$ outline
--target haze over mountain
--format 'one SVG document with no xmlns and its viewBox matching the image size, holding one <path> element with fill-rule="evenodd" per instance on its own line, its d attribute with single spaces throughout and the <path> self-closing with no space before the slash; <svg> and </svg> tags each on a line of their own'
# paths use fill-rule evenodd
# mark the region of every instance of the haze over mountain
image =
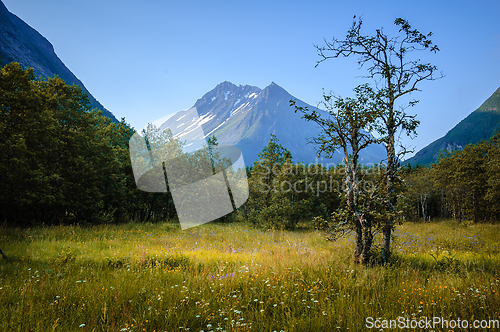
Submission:
<svg viewBox="0 0 500 332">
<path fill-rule="evenodd" d="M 168 127 L 183 129 L 179 135 L 191 129 L 195 121 L 202 125 L 206 138 L 215 134 L 220 144 L 236 145 L 243 151 L 245 162 L 249 165 L 258 158 L 258 154 L 267 145 L 271 134 L 276 135 L 280 143 L 292 153 L 293 161 L 307 163 L 342 163 L 342 153 L 337 153 L 331 160 L 317 159 L 316 149 L 315 145 L 307 144 L 307 140 L 318 135 L 319 127 L 311 122 L 307 122 L 300 117 L 303 115 L 294 112 L 294 108 L 290 106 L 290 99 L 296 99 L 299 106 L 314 108 L 292 96 L 285 90 L 274 82 L 263 89 L 254 86 L 244 85 L 237 86 L 227 81 L 220 84 L 196 101 L 194 105 L 197 109 L 200 119 L 188 119 L 184 117 L 187 111 L 180 111 L 163 123 L 157 125 L 161 130 Z M 363 164 L 380 163 L 385 157 L 386 151 L 382 145 L 371 145 L 361 155 L 360 159 Z"/>
<path fill-rule="evenodd" d="M 61 78 L 68 84 L 75 84 L 81 87 L 84 92 L 88 95 L 92 108 L 97 108 L 103 111 L 104 115 L 110 118 L 115 122 L 118 122 L 114 115 L 103 107 L 90 93 L 84 85 L 64 64 L 57 56 L 51 43 L 39 33 L 18 17 L 8 11 L 4 4 L 0 1 L 0 65 L 3 66 L 8 63 L 13 62 L 17 62 L 25 69 L 31 66 L 34 70 L 34 74 L 45 79 L 57 75 Z"/>
<path fill-rule="evenodd" d="M 486 140 L 492 137 L 500 128 L 500 87 L 477 109 L 459 123 L 444 136 L 425 147 L 418 152 L 413 157 L 404 162 L 412 165 L 423 164 L 429 164 L 435 161 L 438 157 L 440 152 L 457 150 L 461 150 L 468 144 L 475 144 L 482 140 Z"/>
</svg>

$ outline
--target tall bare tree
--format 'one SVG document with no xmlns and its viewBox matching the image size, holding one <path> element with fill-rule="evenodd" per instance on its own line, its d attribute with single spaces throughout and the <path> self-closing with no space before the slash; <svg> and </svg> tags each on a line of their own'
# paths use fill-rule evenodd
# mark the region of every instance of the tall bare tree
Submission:
<svg viewBox="0 0 500 332">
<path fill-rule="evenodd" d="M 425 35 L 415 29 L 405 20 L 399 17 L 393 22 L 399 29 L 397 36 L 391 37 L 384 33 L 383 29 L 377 29 L 374 35 L 365 35 L 361 33 L 362 19 L 355 16 L 351 27 L 348 31 L 345 39 L 338 39 L 334 38 L 330 41 L 326 40 L 324 46 L 316 46 L 320 59 L 315 66 L 329 59 L 355 56 L 361 68 L 366 66 L 367 72 L 366 78 L 372 79 L 373 88 L 378 104 L 383 110 L 377 121 L 380 121 L 379 132 L 386 147 L 387 157 L 385 164 L 385 191 L 388 216 L 383 229 L 383 238 L 382 257 L 385 262 L 391 254 L 390 248 L 391 234 L 395 225 L 394 213 L 396 202 L 395 182 L 400 158 L 408 151 L 402 146 L 400 151 L 396 151 L 397 137 L 402 132 L 409 136 L 416 135 L 416 129 L 419 124 L 414 115 L 407 114 L 406 110 L 416 104 L 418 100 L 402 101 L 403 97 L 420 90 L 418 88 L 420 82 L 433 80 L 443 77 L 435 65 L 423 62 L 418 58 L 414 57 L 414 52 L 425 51 L 438 52 L 439 48 L 429 39 L 433 33 Z"/>
</svg>

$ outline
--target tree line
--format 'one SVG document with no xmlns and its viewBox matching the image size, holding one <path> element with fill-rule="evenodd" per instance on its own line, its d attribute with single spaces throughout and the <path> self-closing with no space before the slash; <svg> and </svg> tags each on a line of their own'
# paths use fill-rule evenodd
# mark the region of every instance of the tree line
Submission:
<svg viewBox="0 0 500 332">
<path fill-rule="evenodd" d="M 123 119 L 118 123 L 114 123 L 99 110 L 91 109 L 87 95 L 77 85 L 68 85 L 57 76 L 46 80 L 35 77 L 31 68 L 25 70 L 16 62 L 4 66 L 0 71 L 0 169 L 2 184 L 0 188 L 0 223 L 17 226 L 89 223 L 166 221 L 178 219 L 171 192 L 167 188 L 168 182 L 163 171 L 152 168 L 138 179 L 134 178 L 130 141 L 136 131 Z M 177 186 L 188 184 L 204 178 L 213 171 L 224 169 L 231 165 L 225 150 L 213 148 L 218 145 L 216 137 L 209 138 L 206 145 L 201 149 L 189 154 L 183 151 L 185 142 L 175 138 L 171 130 L 160 130 L 152 125 L 140 132 L 147 141 L 148 151 L 135 151 L 134 167 L 149 169 L 147 164 L 153 162 L 149 153 L 153 146 L 158 147 L 153 156 L 164 161 L 170 158 L 169 167 Z M 221 221 L 229 221 L 232 217 L 226 216 Z M 138 185 L 149 189 L 139 191 Z M 154 190 L 163 186 L 166 190 Z"/>
<path fill-rule="evenodd" d="M 94 223 L 132 220 L 145 221 L 154 219 L 171 218 L 175 215 L 175 209 L 168 193 L 164 195 L 137 190 L 132 171 L 128 147 L 130 138 L 135 131 L 123 120 L 115 124 L 100 111 L 91 108 L 88 98 L 79 86 L 66 84 L 62 79 L 55 77 L 44 80 L 35 77 L 31 68 L 25 70 L 16 62 L 4 66 L 0 72 L 0 173 L 2 183 L 0 187 L 0 222 L 18 226 L 43 224 Z"/>
<path fill-rule="evenodd" d="M 405 194 L 402 198 L 400 205 L 405 212 L 405 218 L 412 221 L 421 220 L 428 221 L 435 218 L 449 218 L 459 222 L 498 222 L 500 213 L 500 131 L 489 140 L 467 145 L 463 150 L 442 153 L 436 162 L 427 166 L 407 166 L 402 169 L 402 175 L 405 180 Z"/>
</svg>

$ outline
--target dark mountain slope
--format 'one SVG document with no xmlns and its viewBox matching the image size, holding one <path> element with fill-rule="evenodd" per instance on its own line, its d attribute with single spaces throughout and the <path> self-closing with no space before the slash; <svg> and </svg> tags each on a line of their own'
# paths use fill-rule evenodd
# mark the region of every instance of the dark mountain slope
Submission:
<svg viewBox="0 0 500 332">
<path fill-rule="evenodd" d="M 2 66 L 11 62 L 17 62 L 24 68 L 33 67 L 35 75 L 45 78 L 51 77 L 57 75 L 69 84 L 75 84 L 81 87 L 88 96 L 93 108 L 101 109 L 103 113 L 114 121 L 118 122 L 114 115 L 103 107 L 90 93 L 83 84 L 64 64 L 57 56 L 51 43 L 39 33 L 15 15 L 9 12 L 3 3 L 0 0 L 0 65 Z"/>
<path fill-rule="evenodd" d="M 414 165 L 421 164 L 421 165 L 433 163 L 438 157 L 441 151 L 461 150 L 468 144 L 475 144 L 482 140 L 486 140 L 492 137 L 500 128 L 500 87 L 478 108 L 453 128 L 443 137 L 433 142 L 419 151 L 416 155 L 404 162 Z"/>
</svg>

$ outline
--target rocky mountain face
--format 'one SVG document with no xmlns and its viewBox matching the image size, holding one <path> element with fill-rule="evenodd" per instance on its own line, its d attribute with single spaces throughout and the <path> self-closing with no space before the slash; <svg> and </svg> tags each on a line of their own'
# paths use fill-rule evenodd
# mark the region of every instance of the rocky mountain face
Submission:
<svg viewBox="0 0 500 332">
<path fill-rule="evenodd" d="M 482 140 L 487 140 L 493 136 L 500 128 L 500 87 L 476 110 L 459 123 L 453 128 L 443 137 L 433 142 L 416 153 L 413 157 L 404 162 L 413 165 L 422 164 L 420 165 L 430 164 L 437 160 L 438 156 L 442 152 L 457 150 L 462 150 L 468 144 L 475 144 Z"/>
<path fill-rule="evenodd" d="M 193 121 L 201 124 L 206 138 L 215 134 L 220 144 L 236 145 L 242 150 L 246 164 L 249 165 L 258 159 L 258 154 L 268 144 L 271 134 L 276 135 L 280 143 L 292 153 L 294 162 L 313 163 L 342 163 L 342 154 L 337 154 L 331 159 L 317 159 L 316 146 L 307 143 L 308 139 L 316 137 L 320 130 L 318 126 L 301 118 L 302 114 L 296 114 L 290 104 L 291 99 L 297 100 L 297 105 L 305 107 L 314 108 L 292 96 L 285 90 L 274 82 L 263 89 L 253 86 L 237 86 L 229 82 L 223 82 L 207 93 L 194 104 L 198 112 L 199 119 L 186 119 L 187 111 L 180 111 L 163 123 L 158 125 L 160 129 L 175 128 L 179 136 L 193 128 Z M 385 158 L 385 147 L 372 145 L 361 156 L 361 162 L 365 164 L 378 163 Z"/>
<path fill-rule="evenodd" d="M 64 64 L 57 56 L 51 43 L 39 33 L 15 15 L 9 12 L 5 6 L 0 0 L 0 65 L 3 66 L 8 63 L 13 62 L 18 62 L 23 68 L 32 67 L 35 75 L 45 78 L 52 77 L 56 74 L 68 84 L 75 84 L 81 87 L 84 92 L 88 95 L 92 107 L 102 110 L 104 114 L 110 118 L 115 122 L 118 122 L 114 115 L 103 107 L 90 93 L 83 84 Z"/>
</svg>

